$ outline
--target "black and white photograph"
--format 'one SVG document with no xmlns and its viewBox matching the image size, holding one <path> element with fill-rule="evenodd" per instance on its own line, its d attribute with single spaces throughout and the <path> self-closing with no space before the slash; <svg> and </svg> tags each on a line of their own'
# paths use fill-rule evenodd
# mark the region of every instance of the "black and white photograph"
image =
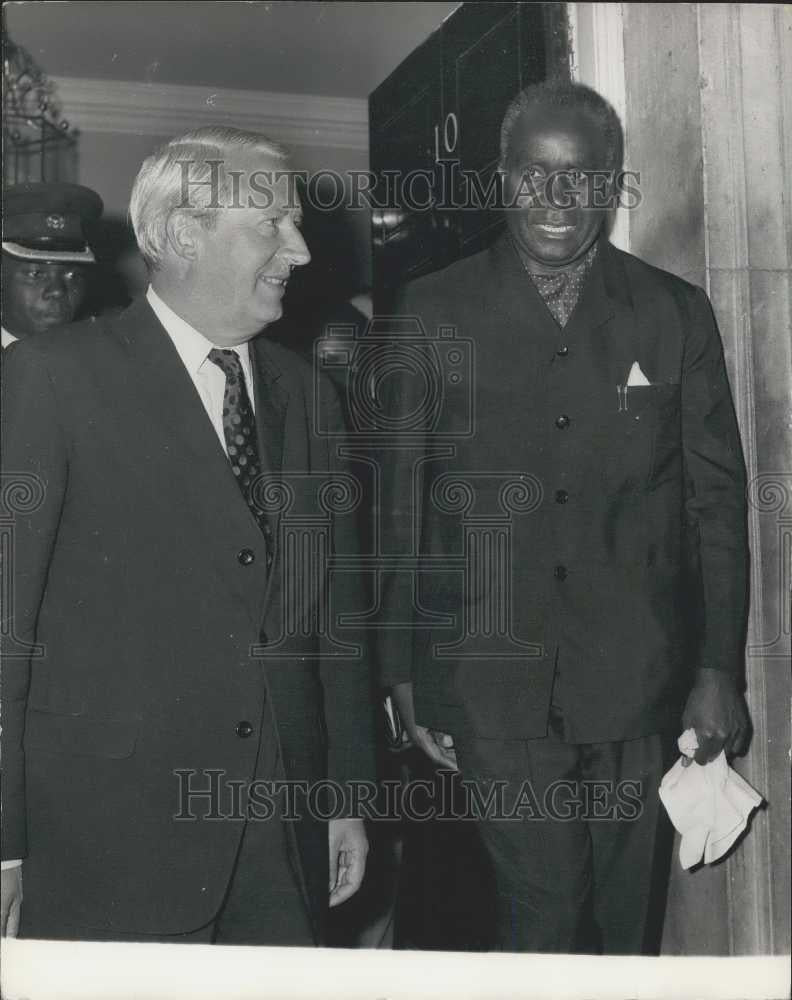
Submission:
<svg viewBox="0 0 792 1000">
<path fill-rule="evenodd" d="M 765 3 L 317 2 L 306 0 L 29 0 L 2 4 L 3 112 L 0 565 L 1 996 L 7 1000 L 522 1000 L 782 1000 L 790 995 L 790 775 L 792 737 L 792 5 Z"/>
</svg>

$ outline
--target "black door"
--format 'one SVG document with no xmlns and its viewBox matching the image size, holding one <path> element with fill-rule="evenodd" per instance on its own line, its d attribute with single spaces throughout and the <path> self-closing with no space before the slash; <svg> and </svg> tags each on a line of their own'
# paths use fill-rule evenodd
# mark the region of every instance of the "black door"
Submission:
<svg viewBox="0 0 792 1000">
<path fill-rule="evenodd" d="M 465 3 L 421 46 L 410 55 L 370 96 L 370 156 L 378 202 L 388 204 L 372 211 L 374 293 L 376 312 L 385 313 L 394 287 L 421 274 L 437 270 L 488 245 L 502 225 L 496 206 L 495 172 L 499 156 L 499 127 L 508 102 L 522 87 L 551 75 L 569 76 L 569 58 L 564 5 L 533 3 Z"/>
</svg>

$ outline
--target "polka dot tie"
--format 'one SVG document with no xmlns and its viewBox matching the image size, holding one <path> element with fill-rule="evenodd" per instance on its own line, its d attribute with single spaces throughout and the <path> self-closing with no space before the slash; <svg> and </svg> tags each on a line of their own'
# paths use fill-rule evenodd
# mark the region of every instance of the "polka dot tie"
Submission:
<svg viewBox="0 0 792 1000">
<path fill-rule="evenodd" d="M 214 348 L 209 353 L 208 358 L 225 373 L 226 381 L 223 405 L 223 428 L 227 451 L 232 470 L 242 493 L 267 542 L 267 565 L 271 564 L 271 529 L 264 511 L 256 504 L 254 486 L 261 471 L 255 417 L 248 393 L 239 356 L 235 351 Z"/>
</svg>

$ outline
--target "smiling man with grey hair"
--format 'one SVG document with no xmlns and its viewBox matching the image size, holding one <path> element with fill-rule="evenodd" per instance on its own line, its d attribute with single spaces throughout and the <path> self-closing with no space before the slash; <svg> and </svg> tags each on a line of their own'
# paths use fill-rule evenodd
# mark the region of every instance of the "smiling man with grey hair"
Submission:
<svg viewBox="0 0 792 1000">
<path fill-rule="evenodd" d="M 152 280 L 146 294 L 122 314 L 19 343 L 4 366 L 4 476 L 34 485 L 41 501 L 17 517 L 11 599 L 4 601 L 3 756 L 3 932 L 33 937 L 303 945 L 322 942 L 327 909 L 353 895 L 362 880 L 368 843 L 361 820 L 289 803 L 291 822 L 283 822 L 283 802 L 266 794 L 275 781 L 305 786 L 373 777 L 372 729 L 367 664 L 360 655 L 329 658 L 324 610 L 329 605 L 329 575 L 323 563 L 288 563 L 283 507 L 268 500 L 324 484 L 349 481 L 329 443 L 311 432 L 314 427 L 341 427 L 341 412 L 328 392 L 321 393 L 323 414 L 314 413 L 311 371 L 291 352 L 259 335 L 279 317 L 290 271 L 310 261 L 284 148 L 255 133 L 209 126 L 172 140 L 143 164 L 132 192 L 131 219 Z M 351 519 L 331 515 L 326 521 L 329 551 L 354 556 L 357 543 Z M 289 650 L 286 625 L 299 610 L 300 656 Z M 295 589 L 313 596 L 300 610 L 288 605 Z M 349 588 L 338 599 L 348 608 L 357 598 Z"/>
</svg>

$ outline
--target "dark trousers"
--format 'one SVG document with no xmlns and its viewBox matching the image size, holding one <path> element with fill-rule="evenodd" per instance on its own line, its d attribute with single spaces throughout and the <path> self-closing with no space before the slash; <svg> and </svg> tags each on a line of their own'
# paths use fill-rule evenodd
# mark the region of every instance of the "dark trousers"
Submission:
<svg viewBox="0 0 792 1000">
<path fill-rule="evenodd" d="M 462 779 L 475 782 L 484 803 L 495 782 L 502 782 L 504 808 L 476 824 L 492 866 L 497 894 L 497 937 L 500 950 L 520 952 L 603 952 L 607 954 L 650 954 L 658 952 L 673 836 L 658 796 L 659 781 L 673 759 L 674 739 L 660 734 L 622 742 L 578 744 L 564 742 L 561 712 L 552 708 L 547 737 L 522 741 L 457 739 L 457 756 Z M 507 817 L 521 804 L 520 816 Z"/>
</svg>

